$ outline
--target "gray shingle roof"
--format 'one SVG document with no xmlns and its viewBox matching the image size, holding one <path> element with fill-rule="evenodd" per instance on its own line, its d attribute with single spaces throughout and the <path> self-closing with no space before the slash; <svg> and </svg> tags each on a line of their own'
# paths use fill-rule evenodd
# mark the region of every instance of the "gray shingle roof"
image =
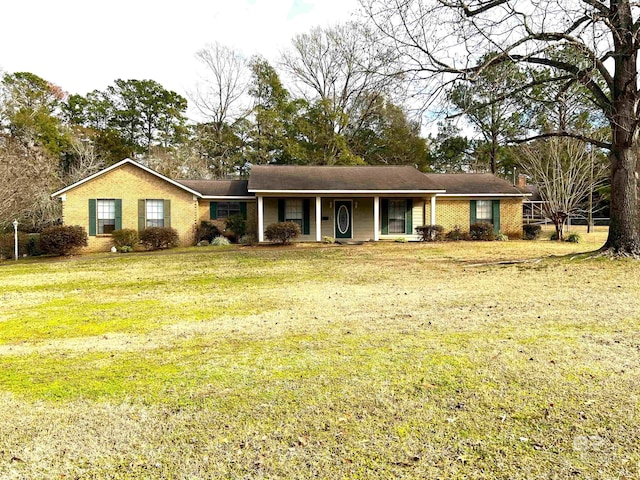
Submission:
<svg viewBox="0 0 640 480">
<path fill-rule="evenodd" d="M 205 196 L 252 196 L 247 189 L 248 180 L 184 180 L 180 179 L 175 181 L 187 187 L 200 193 Z"/>
<path fill-rule="evenodd" d="M 249 191 L 369 191 L 431 191 L 444 189 L 437 179 L 427 177 L 416 169 L 410 166 L 252 166 L 248 187 Z"/>
<path fill-rule="evenodd" d="M 509 182 L 491 174 L 466 173 L 444 174 L 429 173 L 423 175 L 432 180 L 441 184 L 446 190 L 445 195 L 451 194 L 456 195 L 493 194 L 523 196 L 521 192 Z"/>
</svg>

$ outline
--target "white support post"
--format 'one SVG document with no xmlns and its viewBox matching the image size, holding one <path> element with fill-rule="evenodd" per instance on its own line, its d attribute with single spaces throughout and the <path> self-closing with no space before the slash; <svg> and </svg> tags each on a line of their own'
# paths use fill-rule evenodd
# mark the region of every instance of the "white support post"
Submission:
<svg viewBox="0 0 640 480">
<path fill-rule="evenodd" d="M 379 236 L 380 224 L 379 220 L 380 208 L 380 199 L 377 195 L 374 198 L 374 207 L 373 211 L 374 219 L 374 241 L 379 241 Z"/>
<path fill-rule="evenodd" d="M 257 200 L 258 226 L 258 242 L 264 242 L 264 216 L 263 197 L 258 195 Z"/>
<path fill-rule="evenodd" d="M 436 225 L 436 195 L 432 195 L 431 198 L 430 220 L 430 225 L 432 226 Z"/>
<path fill-rule="evenodd" d="M 316 196 L 315 201 L 315 206 L 316 228 L 316 241 L 320 243 L 322 239 L 321 235 L 322 229 L 322 222 L 321 224 L 322 218 L 321 219 L 322 211 L 322 200 L 320 196 Z"/>
</svg>

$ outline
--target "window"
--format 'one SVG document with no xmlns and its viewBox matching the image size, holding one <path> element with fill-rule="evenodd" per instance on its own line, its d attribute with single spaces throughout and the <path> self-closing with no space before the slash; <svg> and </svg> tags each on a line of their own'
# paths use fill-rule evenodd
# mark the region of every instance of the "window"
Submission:
<svg viewBox="0 0 640 480">
<path fill-rule="evenodd" d="M 164 227 L 164 200 L 146 200 L 146 228 L 153 227 Z"/>
<path fill-rule="evenodd" d="M 229 217 L 233 215 L 241 214 L 241 209 L 240 202 L 217 202 L 217 214 L 216 218 L 220 219 Z"/>
<path fill-rule="evenodd" d="M 492 206 L 493 202 L 490 200 L 476 200 L 476 222 L 484 222 L 493 223 L 493 210 Z"/>
<path fill-rule="evenodd" d="M 115 199 L 98 199 L 96 203 L 97 219 L 97 234 L 109 234 L 115 230 L 116 214 Z"/>
<path fill-rule="evenodd" d="M 285 209 L 285 216 L 284 220 L 288 222 L 292 222 L 297 223 L 302 231 L 303 225 L 303 204 L 302 200 L 286 200 Z"/>
<path fill-rule="evenodd" d="M 388 205 L 388 234 L 406 233 L 405 219 L 406 211 L 406 200 L 390 199 Z"/>
</svg>

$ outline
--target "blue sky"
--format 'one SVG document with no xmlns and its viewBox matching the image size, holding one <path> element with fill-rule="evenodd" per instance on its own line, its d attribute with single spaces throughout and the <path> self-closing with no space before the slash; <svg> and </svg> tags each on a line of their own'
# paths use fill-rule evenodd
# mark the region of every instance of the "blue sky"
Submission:
<svg viewBox="0 0 640 480">
<path fill-rule="evenodd" d="M 89 1 L 67 0 L 22 0 L 3 3 L 3 26 L 0 30 L 0 67 L 4 72 L 30 71 L 58 85 L 68 92 L 84 94 L 94 89 L 104 89 L 116 79 L 153 79 L 183 95 L 196 84 L 198 65 L 193 54 L 207 43 L 217 41 L 241 50 L 246 56 L 261 54 L 274 62 L 295 33 L 306 31 L 315 25 L 324 25 L 349 20 L 358 5 L 357 0 L 180 0 L 95 0 Z"/>
</svg>

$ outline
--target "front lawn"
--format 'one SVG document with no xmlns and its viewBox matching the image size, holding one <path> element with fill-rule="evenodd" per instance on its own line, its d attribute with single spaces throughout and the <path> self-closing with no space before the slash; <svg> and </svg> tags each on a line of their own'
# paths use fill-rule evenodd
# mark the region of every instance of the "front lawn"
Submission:
<svg viewBox="0 0 640 480">
<path fill-rule="evenodd" d="M 148 254 L 106 254 L 0 263 L 0 478 L 560 478 L 637 478 L 640 466 L 640 270 L 637 262 L 585 257 L 577 253 L 597 248 L 605 236 L 601 232 L 587 235 L 582 245 L 540 241 L 415 244 L 380 243 L 357 246 L 326 246 L 195 248 Z M 498 264 L 516 258 L 524 263 Z"/>
</svg>

